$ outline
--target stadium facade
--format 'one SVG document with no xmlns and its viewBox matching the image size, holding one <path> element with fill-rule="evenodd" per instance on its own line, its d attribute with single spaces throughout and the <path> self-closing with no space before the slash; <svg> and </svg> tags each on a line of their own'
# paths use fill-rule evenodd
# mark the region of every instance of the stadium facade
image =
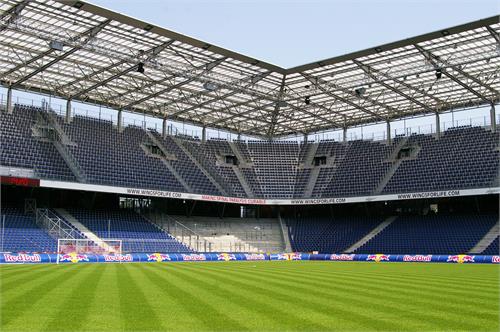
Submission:
<svg viewBox="0 0 500 332">
<path fill-rule="evenodd" d="M 499 229 L 498 211 L 500 148 L 495 107 L 498 103 L 500 45 L 498 16 L 290 69 L 281 68 L 81 1 L 0 1 L 0 79 L 8 94 L 1 107 L 2 245 L 1 252 L 40 252 L 64 254 L 68 262 L 79 258 L 61 250 L 61 239 L 91 243 L 94 249 L 111 250 L 106 238 L 123 242 L 123 252 L 153 255 L 180 253 L 196 261 L 196 252 L 315 252 L 338 255 L 335 260 L 348 260 L 360 254 L 363 260 L 386 260 L 372 253 L 380 251 L 404 261 L 426 261 L 426 255 L 443 255 L 443 260 L 468 261 L 458 254 L 498 254 Z M 442 129 L 439 117 L 446 112 L 489 106 L 491 120 L 482 126 L 469 125 Z M 434 134 L 411 132 L 396 136 L 391 129 L 391 121 L 424 115 L 436 117 Z M 61 116 L 46 103 L 39 105 L 16 103 L 12 97 L 14 89 L 64 98 L 68 106 Z M 348 128 L 382 122 L 388 127 L 383 140 L 347 140 Z M 74 114 L 73 102 L 91 103 L 116 109 L 117 122 Z M 163 119 L 161 130 L 123 124 L 123 115 L 129 111 Z M 168 130 L 170 121 L 179 121 L 202 127 L 202 137 L 175 135 Z M 327 130 L 343 130 L 343 140 L 306 141 L 309 134 Z M 222 129 L 237 134 L 238 140 L 207 139 L 206 128 Z M 281 140 L 294 135 L 305 136 L 303 141 Z M 240 140 L 240 135 L 251 136 L 253 140 Z"/>
</svg>

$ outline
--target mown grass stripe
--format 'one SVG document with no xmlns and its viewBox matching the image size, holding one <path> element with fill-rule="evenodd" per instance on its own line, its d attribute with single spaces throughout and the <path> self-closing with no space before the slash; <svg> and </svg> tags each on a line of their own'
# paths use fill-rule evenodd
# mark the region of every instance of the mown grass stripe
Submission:
<svg viewBox="0 0 500 332">
<path fill-rule="evenodd" d="M 323 282 L 330 284 L 330 280 L 329 280 L 333 276 L 329 275 L 324 275 L 324 276 L 330 278 L 326 279 L 322 276 L 316 276 L 316 273 L 313 274 L 307 274 L 307 279 L 316 279 Z M 287 272 L 281 271 L 279 275 L 284 275 L 288 274 L 294 278 L 299 278 L 303 277 L 295 272 Z M 350 279 L 356 281 L 356 277 L 356 273 L 354 271 L 353 273 L 344 275 L 341 279 Z M 402 281 L 401 286 L 406 290 L 410 290 L 413 285 Z M 491 297 L 490 299 L 494 299 L 496 301 L 498 297 L 490 293 Z M 394 285 L 394 282 L 390 282 L 384 281 L 385 284 L 390 285 Z M 374 282 L 370 282 L 370 288 L 376 287 Z M 439 299 L 441 299 L 443 295 L 433 292 L 436 296 L 440 296 Z M 421 293 L 421 289 L 422 288 L 418 289 L 418 293 Z M 338 281 L 338 278 L 333 278 L 337 281 Z M 495 283 L 490 286 L 495 286 Z M 357 279 L 358 281 L 363 279 Z M 348 284 L 353 284 L 352 282 Z"/>
<path fill-rule="evenodd" d="M 322 270 L 315 269 L 311 269 L 306 273 L 322 274 L 326 274 L 331 276 L 332 273 L 339 275 L 353 275 L 363 277 L 375 277 L 382 280 L 384 279 L 393 280 L 402 280 L 410 282 L 421 282 L 422 278 L 414 275 L 415 273 L 411 276 L 404 276 L 400 277 L 399 273 L 397 276 L 391 275 L 386 275 L 378 270 L 375 270 L 374 273 L 359 273 L 361 272 L 352 273 L 355 271 L 348 271 L 344 272 L 338 271 L 331 272 Z M 455 279 L 449 279 L 445 277 L 440 277 L 441 281 L 437 281 L 426 279 L 425 282 L 426 285 L 437 285 L 442 288 L 443 281 L 449 282 Z M 483 286 L 473 283 L 467 278 L 466 280 L 470 285 L 469 289 L 475 289 L 480 292 L 484 292 L 490 294 L 486 291 L 485 291 Z M 463 283 L 464 279 L 463 278 L 458 281 Z M 421 277 L 429 277 L 429 275 L 424 275 Z M 491 281 L 494 282 L 498 282 L 499 279 Z M 482 284 L 486 280 L 481 280 L 480 280 Z M 431 277 L 435 278 L 434 273 Z M 292 271 L 296 271 L 296 269 L 292 269 Z M 286 268 L 281 271 L 286 271 Z"/>
<path fill-rule="evenodd" d="M 347 294 L 344 299 L 357 302 L 361 305 L 366 304 L 368 298 L 369 302 L 376 303 L 378 307 L 384 308 L 383 312 L 395 311 L 407 316 L 408 310 L 401 309 L 402 307 L 409 306 L 412 310 L 415 305 L 407 303 L 400 303 L 396 306 L 389 305 L 390 301 L 386 301 L 391 297 L 390 295 L 376 292 L 374 295 L 383 296 L 385 301 L 381 301 L 376 297 L 367 298 L 366 291 L 361 290 L 351 286 L 346 293 Z M 307 288 L 297 284 L 296 280 L 292 280 L 289 284 L 293 286 L 294 291 L 299 291 L 313 295 L 315 299 L 322 297 L 327 290 L 322 288 L 320 292 L 316 290 L 313 283 L 311 288 Z M 267 276 L 260 277 L 257 271 L 250 276 L 246 276 L 246 278 L 265 280 L 270 284 L 275 284 L 279 287 L 283 286 L 286 287 L 287 282 L 283 282 L 282 278 L 279 274 L 275 274 L 272 281 Z M 439 318 L 444 321 L 449 321 L 449 323 L 453 323 L 456 321 L 437 315 L 433 317 L 426 312 L 420 314 L 422 319 Z M 337 286 L 333 295 L 337 297 L 342 296 Z M 365 298 L 360 300 L 353 297 L 353 293 L 358 292 L 358 297 Z M 471 329 L 477 328 L 477 325 L 473 324 L 463 323 L 464 325 L 468 324 Z M 228 273 L 234 274 L 243 273 L 239 271 L 228 271 Z M 410 316 L 415 317 L 414 312 Z M 425 304 L 430 305 L 430 302 Z M 449 313 L 447 310 L 445 313 Z"/>
<path fill-rule="evenodd" d="M 382 311 L 380 315 L 373 315 L 365 314 L 357 308 L 354 310 L 347 310 L 343 303 L 339 303 L 336 298 L 332 297 L 316 296 L 311 298 L 311 289 L 303 290 L 298 283 L 289 283 L 285 284 L 273 281 L 268 278 L 260 278 L 255 276 L 259 273 L 255 272 L 251 275 L 245 275 L 241 278 L 234 278 L 235 271 L 226 270 L 220 274 L 212 270 L 212 266 L 204 269 L 197 272 L 200 273 L 206 272 L 214 275 L 222 281 L 231 283 L 243 287 L 253 279 L 252 288 L 253 292 L 257 293 L 261 296 L 269 297 L 283 302 L 287 302 L 297 306 L 297 311 L 304 310 L 321 313 L 334 319 L 330 322 L 332 329 L 336 321 L 336 317 L 348 317 L 360 327 L 366 328 L 388 330 L 393 330 L 398 326 L 388 317 Z M 279 278 L 278 273 L 273 278 Z"/>
<path fill-rule="evenodd" d="M 165 293 L 177 302 L 189 316 L 190 316 L 201 324 L 200 329 L 216 331 L 222 329 L 233 331 L 244 331 L 249 329 L 231 316 L 231 311 L 222 312 L 216 309 L 209 300 L 202 297 L 200 293 L 203 289 L 187 282 L 181 278 L 178 278 L 172 270 L 168 269 L 161 271 L 155 268 L 152 263 L 140 267 L 145 277 L 151 282 L 155 284 L 159 287 L 163 285 Z M 168 279 L 163 277 L 162 273 L 168 272 Z"/>
<path fill-rule="evenodd" d="M 54 266 L 50 266 L 50 268 L 30 270 L 26 271 L 21 274 L 17 271 L 10 276 L 6 280 L 2 277 L 1 283 L 2 291 L 7 292 L 15 290 L 20 287 L 23 287 L 24 283 L 29 282 L 54 271 L 58 268 Z"/>
<path fill-rule="evenodd" d="M 25 283 L 31 285 L 22 292 L 18 293 L 14 296 L 7 299 L 5 302 L 3 300 L 0 311 L 2 312 L 1 317 L 2 321 L 0 325 L 6 328 L 13 321 L 25 315 L 30 315 L 33 308 L 46 296 L 50 294 L 54 287 L 61 287 L 61 285 L 65 285 L 78 275 L 76 272 L 77 268 L 77 264 L 72 266 L 65 266 L 53 269 L 50 273 L 46 273 L 42 278 Z M 12 330 L 16 330 L 14 326 Z M 5 298 L 2 295 L 2 300 Z"/>
<path fill-rule="evenodd" d="M 2 271 L 1 265 L 0 268 L 0 281 L 6 281 L 10 279 L 11 278 L 19 277 L 18 275 L 20 272 L 26 275 L 49 270 L 53 268 L 54 268 L 54 266 L 50 264 L 34 264 L 28 269 L 24 268 L 24 267 L 19 265 L 14 267 L 14 268 L 7 271 Z"/>
<path fill-rule="evenodd" d="M 161 331 L 165 330 L 158 316 L 148 302 L 148 298 L 144 295 L 142 281 L 138 282 L 131 276 L 131 270 L 137 269 L 140 265 L 130 264 L 116 264 L 116 270 L 115 268 L 117 286 L 119 291 L 120 313 L 120 319 L 122 323 L 122 331 Z"/>
<path fill-rule="evenodd" d="M 241 313 L 239 318 L 240 322 L 243 318 L 245 324 L 252 324 L 255 329 L 257 324 L 260 329 L 267 330 L 277 329 L 282 330 L 325 330 L 327 327 L 321 324 L 321 320 L 315 322 L 314 317 L 303 317 L 298 321 L 295 319 L 279 320 L 275 319 L 278 317 L 287 317 L 294 308 L 286 310 L 282 303 L 275 303 L 272 298 L 267 298 L 262 296 L 256 297 L 252 290 L 235 286 L 229 283 L 221 283 L 218 279 L 204 275 L 202 277 L 197 273 L 187 270 L 184 265 L 168 269 L 171 273 L 175 274 L 180 278 L 198 287 L 200 291 L 209 290 L 212 298 L 218 298 L 218 301 L 228 308 L 227 311 Z M 154 267 L 160 271 L 164 269 L 160 266 Z M 252 288 L 252 283 L 246 286 Z M 315 316 L 313 312 L 311 316 Z"/>
<path fill-rule="evenodd" d="M 370 284 L 374 286 L 376 279 L 378 284 L 386 284 L 390 285 L 399 284 L 408 287 L 418 287 L 419 290 L 426 289 L 433 291 L 437 290 L 441 293 L 447 292 L 451 296 L 462 297 L 474 290 L 476 298 L 496 298 L 498 297 L 482 285 L 477 287 L 469 287 L 470 283 L 466 280 L 462 280 L 462 284 L 457 286 L 463 286 L 463 290 L 455 288 L 449 289 L 450 284 L 456 287 L 456 284 L 450 282 L 442 283 L 444 282 L 436 283 L 428 280 L 429 276 L 426 276 L 426 279 L 413 279 L 409 281 L 405 280 L 401 280 L 396 277 L 391 277 L 381 276 L 378 274 L 373 274 L 363 275 L 354 272 L 348 273 L 331 272 L 331 273 L 320 271 L 311 272 L 307 276 L 317 276 L 324 275 L 333 279 L 333 276 L 338 277 L 348 278 L 354 281 L 357 280 L 365 281 L 369 278 L 371 280 Z M 295 275 L 298 274 L 293 270 L 284 269 L 279 273 L 286 274 L 288 270 Z M 443 291 L 443 287 L 449 288 L 445 291 Z"/>
<path fill-rule="evenodd" d="M 44 331 L 72 331 L 81 329 L 88 317 L 93 299 L 96 297 L 96 287 L 104 272 L 104 266 L 96 264 L 78 272 L 77 278 L 70 286 L 65 288 L 65 298 L 62 302 L 57 297 L 53 300 L 60 301 L 58 306 L 53 307 L 55 313 L 51 314 L 51 319 L 45 324 Z"/>
<path fill-rule="evenodd" d="M 377 265 L 376 269 L 374 268 L 371 273 L 365 272 L 358 272 L 355 274 L 363 276 L 370 277 L 374 275 L 380 278 L 394 278 L 394 272 L 399 271 L 394 269 L 394 264 L 382 263 Z M 414 280 L 419 280 L 420 278 L 414 274 L 430 273 L 431 271 L 421 269 L 428 266 L 428 264 L 422 263 L 415 263 L 415 265 L 411 264 L 416 268 L 411 275 L 401 273 L 397 272 L 397 279 L 404 279 L 409 281 Z M 450 276 L 442 276 L 435 273 L 435 270 L 432 274 L 433 280 L 429 280 L 430 282 L 441 283 L 441 281 L 452 281 L 463 282 L 464 278 L 457 278 Z M 485 279 L 473 278 L 469 273 L 466 280 L 472 283 L 477 282 L 498 282 L 498 278 L 483 278 Z M 463 274 L 465 268 L 469 268 L 472 266 L 462 265 L 458 265 L 452 266 L 448 265 L 448 269 L 458 269 Z M 471 267 L 477 269 L 475 273 L 485 268 L 491 268 L 494 266 L 488 265 L 476 265 Z M 313 267 L 309 271 L 314 272 L 326 273 L 323 271 Z M 342 271 L 335 271 L 335 273 L 352 273 L 352 271 L 340 272 Z M 346 263 L 353 267 L 353 264 L 360 264 L 358 263 L 354 263 L 352 264 Z M 444 264 L 440 264 L 440 269 Z M 435 266 L 437 264 L 431 264 Z M 427 277 L 427 274 L 423 275 Z M 347 264 L 345 263 L 339 263 L 342 264 Z"/>
</svg>

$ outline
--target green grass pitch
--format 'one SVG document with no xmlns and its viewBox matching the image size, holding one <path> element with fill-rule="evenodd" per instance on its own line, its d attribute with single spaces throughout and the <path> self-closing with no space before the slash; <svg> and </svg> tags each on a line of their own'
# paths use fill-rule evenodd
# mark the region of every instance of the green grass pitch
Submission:
<svg viewBox="0 0 500 332">
<path fill-rule="evenodd" d="M 499 278 L 500 266 L 414 263 L 312 262 L 268 262 L 255 262 L 80 264 L 50 265 L 16 265 L 0 266 L 0 331 L 332 331 L 499 331 Z"/>
</svg>

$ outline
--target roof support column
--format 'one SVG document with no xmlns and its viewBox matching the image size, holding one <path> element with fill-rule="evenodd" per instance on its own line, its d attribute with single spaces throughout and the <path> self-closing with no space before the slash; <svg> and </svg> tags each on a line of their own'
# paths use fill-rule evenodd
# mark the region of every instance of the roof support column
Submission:
<svg viewBox="0 0 500 332">
<path fill-rule="evenodd" d="M 344 127 L 343 130 L 343 141 L 344 143 L 347 142 L 347 127 Z"/>
<path fill-rule="evenodd" d="M 120 109 L 118 110 L 117 119 L 117 127 L 119 132 L 122 132 L 123 130 L 123 118 L 122 109 Z"/>
<path fill-rule="evenodd" d="M 71 99 L 68 99 L 66 105 L 65 123 L 70 124 L 72 120 L 72 108 Z"/>
<path fill-rule="evenodd" d="M 490 109 L 490 113 L 491 131 L 494 132 L 496 131 L 496 111 L 495 106 L 496 105 L 492 104 Z"/>
<path fill-rule="evenodd" d="M 387 129 L 386 128 L 387 134 L 387 144 L 391 144 L 392 141 L 391 136 L 391 127 L 390 122 L 388 119 L 386 123 Z"/>
<path fill-rule="evenodd" d="M 303 140 L 304 144 L 307 144 L 308 142 L 308 135 L 309 134 L 305 133 L 303 135 Z"/>
<path fill-rule="evenodd" d="M 436 112 L 435 115 L 436 137 L 438 139 L 439 139 L 441 135 L 440 120 L 440 114 Z"/>
<path fill-rule="evenodd" d="M 12 89 L 10 86 L 7 91 L 7 103 L 6 105 L 7 113 L 12 114 L 13 110 L 12 99 Z"/>
<path fill-rule="evenodd" d="M 165 118 L 163 118 L 162 125 L 162 137 L 165 138 L 167 137 L 167 129 L 168 131 L 167 123 L 167 119 Z"/>
<path fill-rule="evenodd" d="M 202 139 L 201 137 L 202 143 L 204 143 L 206 142 L 206 127 L 202 127 Z"/>
</svg>

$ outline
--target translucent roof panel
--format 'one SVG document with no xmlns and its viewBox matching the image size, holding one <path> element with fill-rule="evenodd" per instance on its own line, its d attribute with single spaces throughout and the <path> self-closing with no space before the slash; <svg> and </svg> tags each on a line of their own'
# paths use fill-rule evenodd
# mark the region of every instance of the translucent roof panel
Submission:
<svg viewBox="0 0 500 332">
<path fill-rule="evenodd" d="M 499 74 L 500 54 L 499 21 L 497 16 L 377 47 L 293 68 L 286 69 L 81 1 L 23 0 L 0 0 L 0 80 L 4 86 L 56 95 L 66 99 L 94 103 L 118 109 L 261 137 L 277 137 L 342 128 L 424 114 L 437 113 L 498 103 L 500 84 Z"/>
</svg>

